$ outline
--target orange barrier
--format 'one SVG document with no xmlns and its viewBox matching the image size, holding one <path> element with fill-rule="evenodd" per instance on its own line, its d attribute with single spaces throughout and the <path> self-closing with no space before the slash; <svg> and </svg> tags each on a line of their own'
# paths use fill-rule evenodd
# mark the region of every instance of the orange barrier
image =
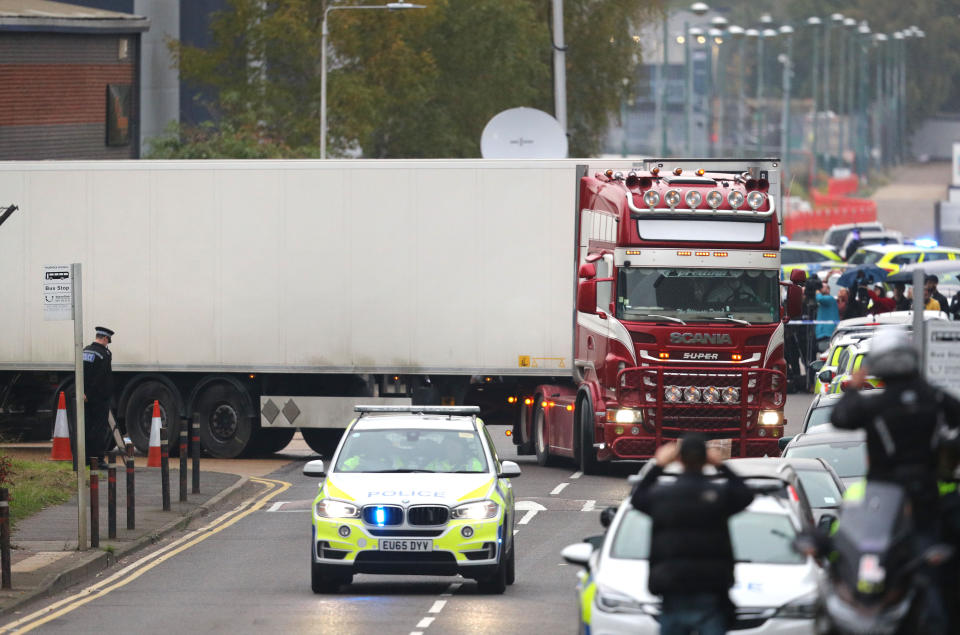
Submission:
<svg viewBox="0 0 960 635">
<path fill-rule="evenodd" d="M 842 179 L 828 179 L 828 193 L 822 193 L 815 190 L 812 193 L 812 212 L 785 212 L 783 226 L 784 235 L 791 236 L 800 232 L 823 231 L 836 224 L 876 221 L 877 215 L 877 207 L 875 201 L 869 199 L 851 198 L 844 194 L 857 190 L 857 176 L 852 176 Z"/>
</svg>

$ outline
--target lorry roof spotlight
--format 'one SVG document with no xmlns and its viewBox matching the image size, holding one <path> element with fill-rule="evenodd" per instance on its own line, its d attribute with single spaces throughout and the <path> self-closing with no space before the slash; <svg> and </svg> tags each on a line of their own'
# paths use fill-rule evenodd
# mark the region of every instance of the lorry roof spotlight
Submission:
<svg viewBox="0 0 960 635">
<path fill-rule="evenodd" d="M 614 174 L 614 171 L 611 169 L 607 169 L 604 174 L 608 178 L 612 178 Z"/>
<path fill-rule="evenodd" d="M 707 194 L 706 199 L 708 204 L 711 208 L 715 210 L 722 204 L 723 200 L 723 196 L 718 190 L 713 190 Z"/>
<path fill-rule="evenodd" d="M 745 198 L 744 194 L 738 190 L 734 190 L 729 193 L 727 199 L 729 204 L 731 208 L 735 210 L 739 208 L 743 205 Z"/>
<path fill-rule="evenodd" d="M 701 168 L 696 171 L 696 175 L 699 176 L 704 176 L 705 172 L 705 170 Z"/>
<path fill-rule="evenodd" d="M 693 209 L 698 208 L 702 200 L 702 195 L 697 191 L 693 190 L 689 190 L 686 194 L 684 198 L 688 208 Z"/>
<path fill-rule="evenodd" d="M 659 175 L 660 169 L 659 167 L 655 167 L 651 169 L 651 175 L 656 177 L 657 176 Z"/>
</svg>

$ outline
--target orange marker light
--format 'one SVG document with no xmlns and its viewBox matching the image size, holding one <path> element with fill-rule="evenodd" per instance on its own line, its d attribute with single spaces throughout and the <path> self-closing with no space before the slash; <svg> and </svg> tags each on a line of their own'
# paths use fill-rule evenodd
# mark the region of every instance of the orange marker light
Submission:
<svg viewBox="0 0 960 635">
<path fill-rule="evenodd" d="M 549 405 L 547 401 L 542 401 L 541 403 L 541 407 L 544 408 L 548 407 L 548 405 Z"/>
<path fill-rule="evenodd" d="M 255 374 L 249 374 L 249 378 L 252 379 L 256 378 L 255 377 Z"/>
<path fill-rule="evenodd" d="M 554 401 L 549 401 L 548 404 L 549 407 L 554 407 L 556 405 Z"/>
<path fill-rule="evenodd" d="M 670 353 L 666 351 L 663 351 L 659 352 L 659 358 L 662 359 L 669 359 L 670 355 Z"/>
<path fill-rule="evenodd" d="M 508 403 L 512 404 L 517 402 L 517 398 L 513 396 L 511 396 L 507 398 Z"/>
<path fill-rule="evenodd" d="M 509 437 L 512 436 L 512 430 L 510 429 L 506 429 L 505 432 L 505 436 Z"/>
<path fill-rule="evenodd" d="M 612 169 L 609 169 L 605 171 L 605 175 L 607 178 L 611 178 L 613 176 L 614 172 Z"/>
<path fill-rule="evenodd" d="M 567 405 L 566 408 L 567 411 L 573 411 L 574 407 L 571 405 Z"/>
<path fill-rule="evenodd" d="M 728 257 L 728 252 L 720 251 L 716 251 L 718 252 L 713 252 L 714 257 Z"/>
<path fill-rule="evenodd" d="M 676 252 L 678 256 L 691 256 L 693 252 L 689 251 L 678 251 Z"/>
<path fill-rule="evenodd" d="M 764 253 L 763 256 L 765 258 L 776 258 L 777 256 L 777 254 L 776 253 L 772 253 L 766 252 L 768 253 Z"/>
<path fill-rule="evenodd" d="M 641 250 L 626 250 L 626 255 L 641 255 Z"/>
<path fill-rule="evenodd" d="M 659 167 L 655 167 L 651 170 L 651 174 L 654 176 L 658 176 L 660 171 L 660 169 Z"/>
<path fill-rule="evenodd" d="M 533 399 L 528 397 L 524 399 L 524 405 L 526 405 L 528 406 L 533 404 Z"/>
<path fill-rule="evenodd" d="M 699 257 L 710 256 L 710 252 L 708 251 L 697 251 L 695 255 Z"/>
<path fill-rule="evenodd" d="M 733 353 L 731 356 L 731 360 L 734 361 L 742 361 L 742 354 L 737 353 Z"/>
<path fill-rule="evenodd" d="M 677 168 L 674 169 L 674 174 L 678 176 L 682 174 L 682 168 L 677 167 Z"/>
<path fill-rule="evenodd" d="M 704 176 L 705 172 L 705 170 L 701 168 L 696 171 L 696 175 L 699 176 Z"/>
</svg>

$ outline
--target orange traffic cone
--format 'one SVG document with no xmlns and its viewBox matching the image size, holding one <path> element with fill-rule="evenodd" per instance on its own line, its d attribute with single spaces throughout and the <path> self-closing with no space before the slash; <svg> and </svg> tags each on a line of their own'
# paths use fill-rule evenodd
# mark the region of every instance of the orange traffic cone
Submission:
<svg viewBox="0 0 960 635">
<path fill-rule="evenodd" d="M 70 444 L 68 424 L 64 393 L 60 391 L 54 431 L 52 450 L 50 459 L 54 461 L 72 461 L 73 459 Z"/>
<path fill-rule="evenodd" d="M 160 438 L 161 418 L 158 400 L 157 402 L 155 399 L 152 417 L 150 438 L 147 467 L 161 467 L 161 451 Z"/>
</svg>

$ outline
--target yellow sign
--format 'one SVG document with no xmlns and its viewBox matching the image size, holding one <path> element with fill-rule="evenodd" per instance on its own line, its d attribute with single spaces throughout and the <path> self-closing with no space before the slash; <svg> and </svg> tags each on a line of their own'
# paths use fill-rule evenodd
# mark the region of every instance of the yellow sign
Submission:
<svg viewBox="0 0 960 635">
<path fill-rule="evenodd" d="M 522 355 L 518 357 L 518 366 L 522 368 L 530 367 L 531 363 L 531 358 L 527 355 Z"/>
</svg>

